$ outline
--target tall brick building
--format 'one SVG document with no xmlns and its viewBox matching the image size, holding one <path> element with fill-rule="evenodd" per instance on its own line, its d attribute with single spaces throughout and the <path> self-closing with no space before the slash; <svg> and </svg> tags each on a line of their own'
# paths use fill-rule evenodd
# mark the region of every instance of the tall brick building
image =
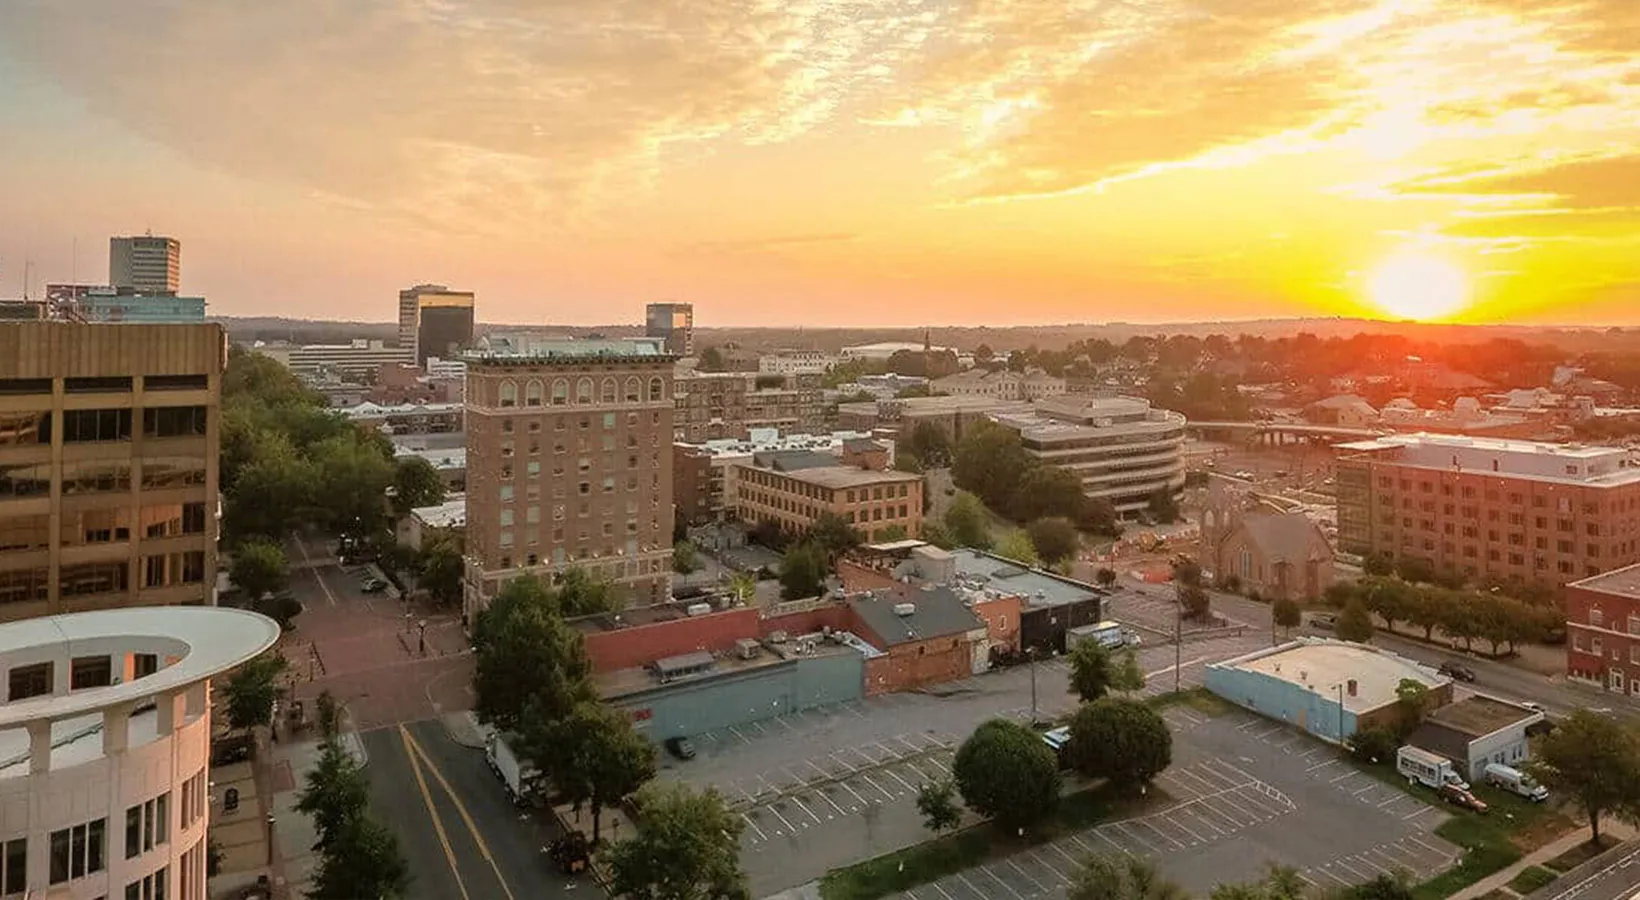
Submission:
<svg viewBox="0 0 1640 900">
<path fill-rule="evenodd" d="M 1396 558 L 1420 558 L 1478 579 L 1516 579 L 1556 586 L 1640 561 L 1640 467 L 1631 466 L 1623 449 L 1442 435 L 1397 435 L 1339 445 L 1336 468 L 1339 548 L 1349 553 L 1384 553 Z"/>
<path fill-rule="evenodd" d="M 1640 696 L 1640 565 L 1633 565 L 1567 584 L 1564 591 L 1564 603 L 1567 620 L 1567 677 L 1594 683 L 1610 691 Z"/>
<path fill-rule="evenodd" d="M 552 576 L 573 565 L 625 587 L 634 606 L 656 603 L 668 597 L 673 517 L 672 484 L 672 358 L 657 339 L 496 342 L 468 357 L 465 396 L 467 431 L 467 551 L 465 611 L 469 619 L 485 606 L 507 580 L 520 575 Z"/>
</svg>

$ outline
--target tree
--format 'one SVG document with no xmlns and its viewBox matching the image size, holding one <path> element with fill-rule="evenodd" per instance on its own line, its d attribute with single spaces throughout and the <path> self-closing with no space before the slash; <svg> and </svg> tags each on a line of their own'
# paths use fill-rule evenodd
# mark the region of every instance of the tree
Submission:
<svg viewBox="0 0 1640 900">
<path fill-rule="evenodd" d="M 436 468 L 427 460 L 419 456 L 406 456 L 397 461 L 393 476 L 393 506 L 396 517 L 402 518 L 414 509 L 438 505 L 445 501 L 445 485 Z"/>
<path fill-rule="evenodd" d="M 916 799 L 916 806 L 924 818 L 924 824 L 931 831 L 937 833 L 954 828 L 960 823 L 961 811 L 956 800 L 956 791 L 954 783 L 948 779 L 920 784 Z"/>
<path fill-rule="evenodd" d="M 275 653 L 261 656 L 243 665 L 228 678 L 223 689 L 227 704 L 226 713 L 230 726 L 241 729 L 271 725 L 274 704 L 278 694 L 276 678 L 286 668 L 286 659 Z"/>
<path fill-rule="evenodd" d="M 521 732 L 525 744 L 536 758 L 551 758 L 557 763 L 549 768 L 548 774 L 559 791 L 569 800 L 590 802 L 593 820 L 592 842 L 600 841 L 602 811 L 632 795 L 656 774 L 656 766 L 653 745 L 634 729 L 628 713 L 596 702 L 579 704 L 568 717 L 557 721 L 545 721 L 526 716 Z M 535 755 L 547 747 L 552 751 L 546 756 Z"/>
<path fill-rule="evenodd" d="M 679 574 L 688 575 L 698 570 L 699 564 L 696 549 L 691 542 L 684 540 L 674 543 L 672 559 L 673 570 Z"/>
<path fill-rule="evenodd" d="M 1123 533 L 1115 507 L 1108 499 L 1100 497 L 1084 497 L 1079 505 L 1080 509 L 1074 519 L 1078 527 L 1087 532 L 1112 537 L 1118 537 Z"/>
<path fill-rule="evenodd" d="M 1394 574 L 1395 566 L 1393 559 L 1386 554 L 1379 552 L 1366 554 L 1363 560 L 1363 570 L 1366 575 L 1376 577 L 1382 577 Z"/>
<path fill-rule="evenodd" d="M 339 733 L 340 715 L 340 709 L 334 697 L 329 690 L 325 689 L 320 692 L 316 699 L 316 713 L 321 732 L 327 740 L 333 738 Z"/>
<path fill-rule="evenodd" d="M 424 545 L 416 565 L 418 585 L 427 591 L 434 603 L 448 607 L 460 605 L 463 596 L 464 564 L 461 540 L 458 536 L 451 535 L 438 538 Z"/>
<path fill-rule="evenodd" d="M 1142 690 L 1146 682 L 1146 677 L 1139 665 L 1137 653 L 1131 648 L 1120 654 L 1120 659 L 1114 660 L 1109 686 L 1110 690 L 1128 692 Z"/>
<path fill-rule="evenodd" d="M 1358 728 L 1345 740 L 1350 751 L 1356 758 L 1371 763 L 1386 762 L 1394 758 L 1401 743 L 1400 737 L 1384 728 L 1378 727 Z"/>
<path fill-rule="evenodd" d="M 1040 567 L 1043 562 L 1029 536 L 1024 530 L 1015 528 L 1005 533 L 995 548 L 995 554 L 1031 567 Z"/>
<path fill-rule="evenodd" d="M 757 579 L 755 575 L 749 572 L 737 571 L 730 576 L 729 587 L 737 602 L 745 605 L 755 598 Z"/>
<path fill-rule="evenodd" d="M 1070 764 L 1086 776 L 1107 779 L 1116 786 L 1129 789 L 1147 784 L 1170 765 L 1172 760 L 1172 738 L 1166 723 L 1156 711 L 1144 703 L 1124 698 L 1107 697 L 1079 708 L 1070 723 L 1070 740 L 1065 751 Z"/>
<path fill-rule="evenodd" d="M 959 748 L 953 760 L 952 773 L 957 787 L 966 804 L 980 814 L 993 819 L 1009 830 L 1032 824 L 1052 809 L 1058 800 L 1059 788 L 1058 764 L 1054 753 L 1037 733 L 1011 720 L 994 719 L 981 724 Z"/>
<path fill-rule="evenodd" d="M 957 545 L 944 525 L 939 520 L 924 518 L 919 535 L 920 539 L 943 549 L 954 549 Z"/>
<path fill-rule="evenodd" d="M 721 372 L 725 370 L 725 361 L 721 350 L 715 345 L 704 348 L 699 355 L 699 369 L 704 372 Z"/>
<path fill-rule="evenodd" d="M 1171 488 L 1163 487 L 1153 492 L 1147 500 L 1147 508 L 1150 513 L 1158 522 L 1166 524 L 1179 520 L 1179 509 Z"/>
<path fill-rule="evenodd" d="M 1185 618 L 1197 621 L 1209 621 L 1211 617 L 1211 605 L 1210 596 L 1203 587 L 1198 584 L 1181 583 L 1178 587 L 1178 600 L 1182 613 Z"/>
<path fill-rule="evenodd" d="M 343 830 L 326 853 L 322 855 L 306 896 L 312 900 L 359 900 L 363 898 L 396 900 L 404 895 L 411 883 L 408 865 L 401 852 L 393 831 L 367 817 L 362 817 Z"/>
<path fill-rule="evenodd" d="M 967 491 L 959 491 L 952 500 L 943 517 L 943 525 L 950 538 L 958 546 L 985 550 L 991 546 L 989 535 L 989 514 L 985 506 L 977 496 Z"/>
<path fill-rule="evenodd" d="M 1100 567 L 1097 571 L 1095 576 L 1097 584 L 1102 587 L 1108 588 L 1116 583 L 1118 576 L 1114 569 L 1107 567 Z"/>
<path fill-rule="evenodd" d="M 505 731 L 516 731 L 527 710 L 548 720 L 563 718 L 580 703 L 593 699 L 589 667 L 580 633 L 566 624 L 556 610 L 551 594 L 542 589 L 537 579 L 521 578 L 508 583 L 485 610 L 480 613 L 474 628 L 475 666 L 474 675 L 475 707 L 480 719 Z"/>
<path fill-rule="evenodd" d="M 907 539 L 909 535 L 904 526 L 898 523 L 893 523 L 880 529 L 875 533 L 874 538 L 878 543 L 889 543 Z"/>
<path fill-rule="evenodd" d="M 1088 515 L 1085 508 L 1090 501 L 1084 496 L 1081 477 L 1069 469 L 1050 465 L 1034 465 L 1025 470 L 1003 508 L 1016 521 L 1028 521 L 1040 518 L 1055 517 L 1078 520 Z"/>
<path fill-rule="evenodd" d="M 254 536 L 277 540 L 291 532 L 303 519 L 317 492 L 317 479 L 313 467 L 297 456 L 289 441 L 279 435 L 265 442 L 265 452 L 251 460 L 238 475 L 231 491 L 226 494 L 224 508 L 224 528 L 230 541 L 237 542 Z"/>
<path fill-rule="evenodd" d="M 641 790 L 635 800 L 635 834 L 608 847 L 602 856 L 609 876 L 610 895 L 643 900 L 747 900 L 749 894 L 745 872 L 740 866 L 739 851 L 744 819 L 730 809 L 716 789 L 697 791 L 685 785 L 654 783 Z"/>
<path fill-rule="evenodd" d="M 356 759 L 331 739 L 323 743 L 318 764 L 305 775 L 305 787 L 300 794 L 295 808 L 312 818 L 317 839 L 313 849 L 328 853 L 343 837 L 348 829 L 365 816 L 369 802 L 368 783 Z"/>
<path fill-rule="evenodd" d="M 1218 884 L 1210 894 L 1210 900 L 1302 900 L 1307 891 L 1305 881 L 1295 868 L 1270 864 L 1264 878 L 1254 883 L 1242 884 Z"/>
<path fill-rule="evenodd" d="M 1147 858 L 1123 855 L 1119 857 L 1095 856 L 1088 858 L 1067 892 L 1067 900 L 1187 900 L 1188 895 L 1178 885 L 1163 878 L 1157 871 L 1153 862 Z"/>
<path fill-rule="evenodd" d="M 795 545 L 786 551 L 781 563 L 779 575 L 782 600 L 793 600 L 813 598 L 824 592 L 824 580 L 828 572 L 824 550 L 811 543 L 806 542 Z"/>
<path fill-rule="evenodd" d="M 1395 622 L 1405 619 L 1412 610 L 1415 602 L 1411 598 L 1419 590 L 1415 586 L 1402 581 L 1386 578 L 1370 579 L 1362 585 L 1361 593 L 1366 608 L 1384 621 L 1386 630 L 1393 632 Z"/>
<path fill-rule="evenodd" d="M 1285 597 L 1276 600 L 1272 605 L 1272 620 L 1274 625 L 1282 628 L 1286 633 L 1290 633 L 1291 629 L 1302 624 L 1302 611 L 1295 601 Z"/>
<path fill-rule="evenodd" d="M 1111 691 L 1129 691 L 1143 689 L 1145 677 L 1139 669 L 1136 655 L 1129 651 L 1118 656 L 1096 640 L 1082 640 L 1068 653 L 1071 667 L 1070 688 L 1084 703 L 1099 700 Z"/>
<path fill-rule="evenodd" d="M 1586 709 L 1578 709 L 1543 738 L 1535 759 L 1525 764 L 1530 773 L 1551 790 L 1558 791 L 1577 805 L 1588 819 L 1594 843 L 1599 843 L 1601 816 L 1615 814 L 1625 821 L 1633 823 L 1640 819 L 1640 742 L 1616 720 Z"/>
<path fill-rule="evenodd" d="M 1039 557 L 1050 564 L 1074 557 L 1078 548 L 1079 536 L 1075 526 L 1069 519 L 1059 517 L 1036 519 L 1026 527 L 1026 532 Z"/>
<path fill-rule="evenodd" d="M 283 589 L 288 585 L 289 577 L 288 563 L 283 549 L 276 543 L 260 538 L 244 541 L 236 547 L 230 570 L 230 578 L 233 584 L 240 589 L 253 604 L 265 596 Z"/>
<path fill-rule="evenodd" d="M 1369 881 L 1346 888 L 1333 895 L 1334 900 L 1414 900 L 1415 894 L 1408 882 L 1405 873 L 1399 872 L 1393 874 L 1379 874 Z"/>
<path fill-rule="evenodd" d="M 817 516 L 811 524 L 805 537 L 805 542 L 820 549 L 824 554 L 828 563 L 845 553 L 859 546 L 863 540 L 859 531 L 845 521 L 840 515 L 828 511 Z"/>
<path fill-rule="evenodd" d="M 1338 619 L 1336 626 L 1336 633 L 1339 639 L 1361 643 L 1370 642 L 1374 629 L 1370 614 L 1362 600 L 1352 600 L 1344 608 Z"/>
<path fill-rule="evenodd" d="M 919 459 L 925 467 L 942 468 L 951 465 L 952 448 L 950 438 L 945 429 L 930 421 L 922 420 L 915 425 L 903 449 Z"/>
<path fill-rule="evenodd" d="M 1002 425 L 990 422 L 983 422 L 968 431 L 956 448 L 952 466 L 952 477 L 957 486 L 976 495 L 987 505 L 996 509 L 1007 509 L 1025 474 L 1036 462 L 1025 450 L 1018 433 Z"/>
<path fill-rule="evenodd" d="M 1432 562 L 1421 557 L 1405 556 L 1395 562 L 1394 568 L 1397 575 L 1404 580 L 1408 582 L 1429 584 L 1436 582 L 1436 571 Z"/>
<path fill-rule="evenodd" d="M 1432 703 L 1432 697 L 1428 686 L 1414 678 L 1402 678 L 1396 687 L 1397 703 L 1401 717 L 1400 736 L 1404 737 L 1411 734 L 1422 722 Z"/>
<path fill-rule="evenodd" d="M 389 455 L 385 455 L 361 433 L 331 437 L 312 448 L 308 454 L 317 475 L 317 488 L 314 499 L 319 521 L 335 533 L 363 538 L 373 538 L 387 529 L 386 490 L 394 481 L 395 468 Z"/>
<path fill-rule="evenodd" d="M 549 591 L 549 596 L 560 615 L 569 618 L 618 611 L 622 605 L 622 599 L 617 586 L 609 580 L 592 575 L 584 569 L 572 566 L 564 570 L 559 577 L 558 584 Z"/>
</svg>

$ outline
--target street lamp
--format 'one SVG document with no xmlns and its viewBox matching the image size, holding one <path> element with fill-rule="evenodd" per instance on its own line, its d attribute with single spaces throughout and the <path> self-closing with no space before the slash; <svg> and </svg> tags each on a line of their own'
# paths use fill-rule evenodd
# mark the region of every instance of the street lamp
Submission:
<svg viewBox="0 0 1640 900">
<path fill-rule="evenodd" d="M 428 622 L 423 619 L 418 622 L 418 630 L 419 652 L 422 656 L 426 656 L 425 633 Z"/>
</svg>

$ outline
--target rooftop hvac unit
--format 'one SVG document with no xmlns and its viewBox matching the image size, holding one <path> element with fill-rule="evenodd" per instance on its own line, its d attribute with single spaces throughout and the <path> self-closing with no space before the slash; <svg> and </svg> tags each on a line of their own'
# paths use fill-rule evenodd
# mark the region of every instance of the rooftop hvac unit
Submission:
<svg viewBox="0 0 1640 900">
<path fill-rule="evenodd" d="M 787 643 L 788 638 L 788 633 L 783 630 L 777 630 L 770 633 L 769 637 L 770 643 L 781 644 Z"/>
<path fill-rule="evenodd" d="M 688 605 L 685 609 L 686 615 L 692 617 L 704 615 L 710 613 L 712 609 L 711 604 L 704 602 L 698 602 Z"/>
<path fill-rule="evenodd" d="M 915 614 L 916 607 L 914 603 L 897 603 L 894 607 L 894 612 L 897 616 L 906 617 Z"/>
</svg>

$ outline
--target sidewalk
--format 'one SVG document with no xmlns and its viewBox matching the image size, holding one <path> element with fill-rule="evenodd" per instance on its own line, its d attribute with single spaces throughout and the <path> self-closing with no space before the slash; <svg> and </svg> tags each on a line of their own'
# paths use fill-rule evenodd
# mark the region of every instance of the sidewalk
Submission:
<svg viewBox="0 0 1640 900">
<path fill-rule="evenodd" d="M 322 752 L 322 741 L 316 738 L 289 743 L 280 743 L 272 748 L 273 765 L 288 773 L 288 777 L 278 778 L 271 796 L 271 809 L 274 820 L 275 845 L 281 864 L 276 873 L 274 886 L 279 896 L 293 898 L 304 897 L 319 859 L 313 848 L 317 836 L 311 818 L 295 808 L 309 772 L 317 766 Z M 338 743 L 364 766 L 370 761 L 356 732 L 344 729 L 337 737 Z"/>
<path fill-rule="evenodd" d="M 1514 877 L 1527 868 L 1545 863 L 1590 840 L 1590 831 L 1586 826 L 1581 828 L 1529 853 L 1513 864 L 1452 895 L 1448 900 L 1473 900 L 1501 888 L 1505 888 Z M 1639 834 L 1633 827 L 1614 819 L 1603 822 L 1602 835 L 1613 837 L 1620 841 L 1632 840 Z"/>
</svg>

